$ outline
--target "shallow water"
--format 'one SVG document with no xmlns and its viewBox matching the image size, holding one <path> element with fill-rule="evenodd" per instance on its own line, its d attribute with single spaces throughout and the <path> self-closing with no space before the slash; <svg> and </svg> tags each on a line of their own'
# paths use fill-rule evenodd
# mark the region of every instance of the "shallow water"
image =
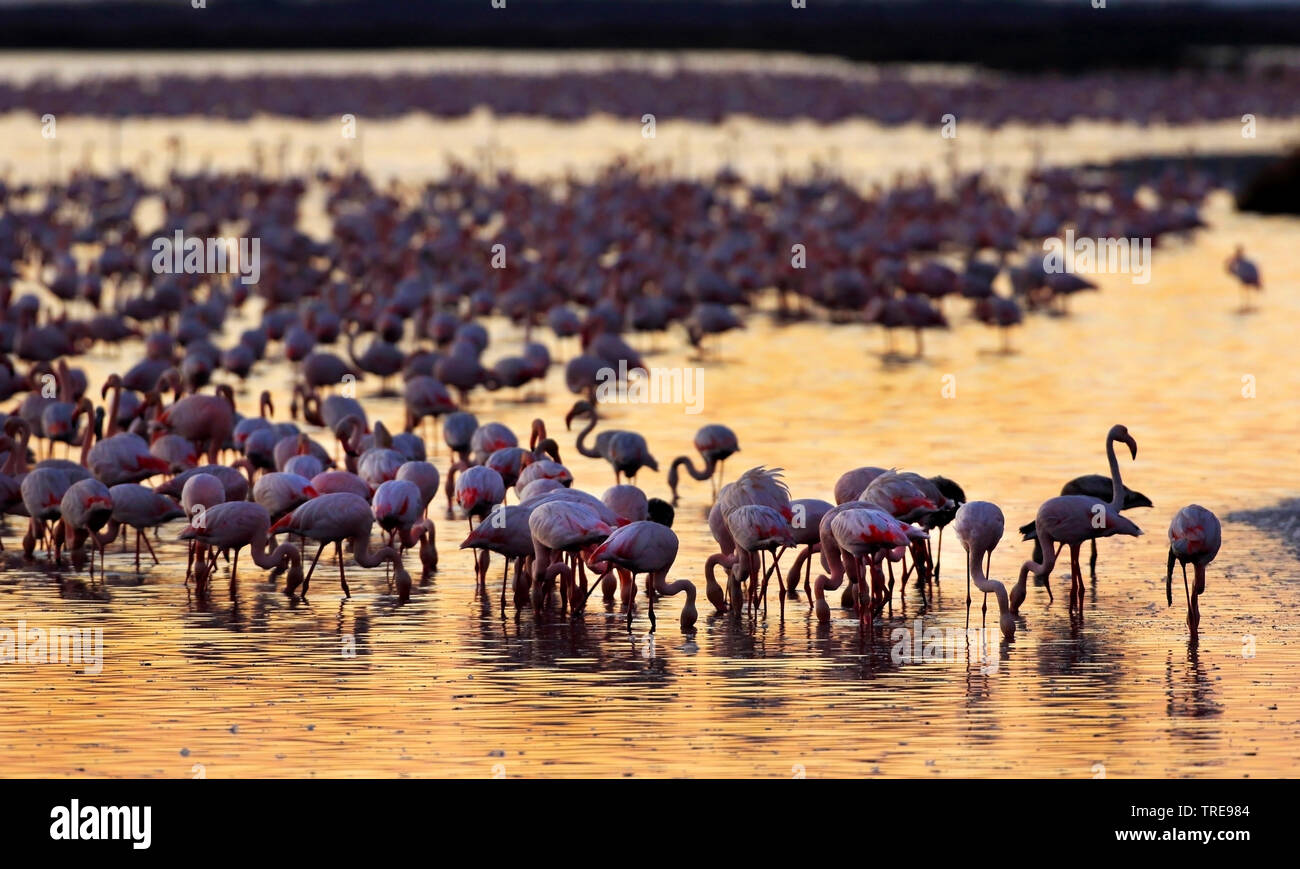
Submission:
<svg viewBox="0 0 1300 869">
<path fill-rule="evenodd" d="M 677 335 L 659 341 L 653 364 L 703 366 L 702 415 L 671 405 L 610 407 L 607 425 L 641 430 L 664 469 L 707 421 L 725 422 L 738 433 L 743 451 L 727 463 L 727 479 L 753 464 L 782 467 L 795 497 L 829 497 L 839 472 L 867 463 L 951 476 L 974 498 L 1000 504 L 1010 533 L 993 557 L 993 577 L 1010 580 L 1031 549 L 1013 533 L 1070 476 L 1106 470 L 1102 439 L 1111 423 L 1125 422 L 1140 444 L 1137 461 L 1120 460 L 1125 481 L 1157 504 L 1132 514 L 1147 536 L 1105 540 L 1082 622 L 1066 614 L 1067 576 L 1058 568 L 1050 606 L 1043 588 L 1031 588 L 1014 642 L 983 649 L 960 637 L 946 660 L 895 664 L 892 631 L 913 626 L 921 601 L 910 587 L 865 639 L 845 610 L 821 629 L 801 594 L 780 618 L 774 591 L 765 619 L 713 617 L 702 595 L 698 632 L 687 638 L 676 627 L 681 597 L 661 601 L 659 633 L 651 645 L 643 612 L 628 635 L 622 612 L 606 612 L 596 600 L 578 624 L 500 612 L 493 584 L 486 599 L 476 596 L 463 521 L 438 521 L 441 571 L 399 608 L 379 571 L 352 570 L 352 600 L 342 600 L 328 558 L 318 571 L 310 604 L 290 602 L 245 561 L 237 589 L 228 593 L 223 568 L 206 603 L 183 588 L 185 549 L 171 541 L 158 548 L 164 564 L 136 575 L 128 553 L 110 554 L 107 588 L 14 562 L 19 526 L 10 520 L 4 536 L 10 559 L 0 577 L 0 625 L 101 627 L 105 660 L 98 676 L 69 664 L 0 664 L 0 773 L 13 776 L 1067 776 L 1294 776 L 1300 767 L 1293 748 L 1300 725 L 1300 563 L 1277 539 L 1250 525 L 1225 522 L 1223 551 L 1210 570 L 1199 644 L 1189 645 L 1181 598 L 1164 603 L 1165 528 L 1177 508 L 1194 501 L 1224 515 L 1294 497 L 1300 378 L 1291 349 L 1298 314 L 1295 220 L 1235 216 L 1220 198 L 1207 213 L 1214 226 L 1190 244 L 1157 249 L 1151 284 L 1134 286 L 1126 276 L 1098 276 L 1103 292 L 1073 298 L 1070 318 L 1031 316 L 1002 356 L 997 337 L 950 300 L 951 332 L 928 336 L 923 362 L 886 362 L 879 329 L 809 323 L 778 327 L 761 311 L 745 332 L 726 335 L 709 361 L 692 361 Z M 578 456 L 560 421 L 570 402 L 557 366 L 539 403 L 477 394 L 472 410 L 524 433 L 535 415 L 548 420 L 579 486 L 597 494 L 614 481 L 607 465 Z M 671 576 L 696 580 L 713 544 L 704 521 L 710 487 L 687 480 L 675 527 L 683 544 Z M 958 630 L 966 626 L 960 546 L 947 534 L 941 583 L 923 627 Z M 1262 267 L 1267 288 L 1260 313 L 1243 314 L 1222 263 L 1239 240 Z M 240 403 L 251 410 L 258 389 L 283 391 L 288 369 L 275 361 L 259 367 Z M 360 387 L 369 415 L 399 423 L 400 401 L 372 396 L 376 382 Z M 120 357 L 83 359 L 95 382 L 135 361 L 130 347 Z M 488 359 L 511 352 L 521 336 L 498 322 Z M 652 495 L 666 495 L 664 475 L 645 472 L 639 482 Z M 1242 396 L 1249 375 L 1257 397 Z M 561 360 L 575 348 L 552 345 Z"/>
</svg>

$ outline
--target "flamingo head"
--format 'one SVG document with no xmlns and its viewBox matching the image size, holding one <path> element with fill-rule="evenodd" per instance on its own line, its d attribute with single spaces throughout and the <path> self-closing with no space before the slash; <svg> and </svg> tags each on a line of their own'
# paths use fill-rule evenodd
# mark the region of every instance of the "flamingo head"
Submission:
<svg viewBox="0 0 1300 869">
<path fill-rule="evenodd" d="M 1136 460 L 1137 450 L 1137 442 L 1131 435 L 1126 427 L 1121 424 L 1114 425 L 1108 435 L 1108 441 L 1116 441 L 1124 443 L 1129 446 L 1132 458 Z"/>
<path fill-rule="evenodd" d="M 578 400 L 572 407 L 565 416 L 565 420 L 566 430 L 570 430 L 572 426 L 572 420 L 579 416 L 589 414 L 594 414 L 595 410 L 591 403 L 586 400 Z"/>
<path fill-rule="evenodd" d="M 409 601 L 412 584 L 411 577 L 400 561 L 394 562 L 394 581 L 398 592 L 399 602 L 404 603 Z"/>
<path fill-rule="evenodd" d="M 1016 629 L 1016 619 L 1012 612 L 1008 610 L 1002 613 L 1000 617 L 1000 626 L 1004 639 L 1008 641 L 1013 640 Z"/>
<path fill-rule="evenodd" d="M 299 561 L 294 561 L 287 572 L 285 593 L 292 597 L 297 588 L 303 583 L 304 577 L 302 566 Z"/>
</svg>

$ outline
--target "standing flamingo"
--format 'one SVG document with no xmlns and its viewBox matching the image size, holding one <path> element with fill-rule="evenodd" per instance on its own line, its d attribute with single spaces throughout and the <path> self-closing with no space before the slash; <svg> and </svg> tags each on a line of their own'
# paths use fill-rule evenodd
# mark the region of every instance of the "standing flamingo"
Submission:
<svg viewBox="0 0 1300 869">
<path fill-rule="evenodd" d="M 573 567 L 563 562 L 564 554 L 574 555 L 582 549 L 605 540 L 610 534 L 612 529 L 595 510 L 579 502 L 563 500 L 546 500 L 533 508 L 529 516 L 529 528 L 534 544 L 532 603 L 536 615 L 541 615 L 551 588 L 557 577 L 560 581 L 562 611 L 577 612 L 581 605 L 577 598 L 580 593 L 585 601 L 586 593 L 585 572 L 580 588 L 575 578 Z"/>
<path fill-rule="evenodd" d="M 1113 497 L 1112 483 L 1109 477 L 1098 474 L 1090 474 L 1077 477 L 1067 482 L 1061 489 L 1060 495 L 1085 495 L 1109 503 Z M 1136 508 L 1154 506 L 1149 498 L 1142 493 L 1125 486 L 1121 512 Z M 1033 559 L 1038 562 L 1042 560 L 1041 548 L 1038 542 L 1035 523 L 1031 522 L 1019 528 L 1025 541 L 1033 540 L 1035 544 Z M 1090 571 L 1091 578 L 1096 579 L 1097 546 L 1095 538 L 1091 540 Z"/>
<path fill-rule="evenodd" d="M 1215 560 L 1221 545 L 1221 525 L 1214 513 L 1198 505 L 1192 504 L 1181 509 L 1172 520 L 1169 530 L 1170 547 L 1168 556 L 1166 585 L 1168 605 L 1172 605 L 1172 579 L 1174 562 L 1178 561 L 1182 567 L 1188 606 L 1187 624 L 1193 638 L 1197 637 L 1199 622 L 1199 596 L 1205 591 L 1205 572 L 1207 565 Z M 1189 591 L 1187 581 L 1186 566 L 1190 561 L 1194 568 L 1194 585 Z"/>
<path fill-rule="evenodd" d="M 589 421 L 577 436 L 576 447 L 582 455 L 592 458 L 604 458 L 614 468 L 616 475 L 616 484 L 621 483 L 624 474 L 634 483 L 637 474 L 643 466 L 657 472 L 659 468 L 657 461 L 650 453 L 644 437 L 634 431 L 608 430 L 596 435 L 595 448 L 585 446 L 585 439 L 593 430 L 599 421 L 595 406 L 584 399 L 575 403 L 565 418 L 566 428 L 571 428 L 573 418 L 586 415 Z"/>
<path fill-rule="evenodd" d="M 1262 285 L 1259 270 L 1255 263 L 1245 257 L 1243 247 L 1239 244 L 1235 250 L 1234 255 L 1226 264 L 1228 273 L 1236 277 L 1240 284 L 1242 295 L 1242 311 L 1244 312 L 1252 310 L 1248 296 L 1249 290 L 1262 291 Z"/>
<path fill-rule="evenodd" d="M 673 505 L 678 501 L 679 468 L 683 467 L 692 479 L 702 481 L 707 479 L 711 481 L 711 497 L 715 499 L 721 482 L 723 466 L 726 459 L 740 450 L 737 437 L 729 427 L 718 424 L 710 424 L 699 428 L 694 437 L 694 446 L 704 459 L 704 465 L 697 471 L 689 456 L 678 456 L 671 464 L 666 480 L 673 495 Z"/>
<path fill-rule="evenodd" d="M 771 506 L 756 504 L 745 504 L 734 509 L 724 515 L 727 529 L 740 552 L 740 558 L 735 568 L 738 578 L 747 577 L 750 582 L 748 602 L 751 607 L 755 604 L 758 594 L 762 596 L 764 608 L 766 604 L 767 574 L 764 569 L 762 552 L 772 553 L 779 580 L 778 550 L 794 545 L 794 538 L 788 521 L 783 514 Z M 783 618 L 785 594 L 780 594 L 780 610 Z M 733 612 L 738 612 L 738 600 L 730 603 Z"/>
<path fill-rule="evenodd" d="M 501 605 L 504 612 L 506 588 L 510 563 L 514 559 L 516 567 L 516 606 L 521 602 L 520 580 L 524 561 L 534 553 L 534 546 L 529 527 L 531 508 L 512 505 L 503 506 L 494 510 L 488 521 L 480 522 L 460 545 L 460 549 L 473 548 L 501 554 L 505 559 L 501 597 Z"/>
<path fill-rule="evenodd" d="M 1005 524 L 1002 512 L 995 504 L 983 501 L 971 501 L 958 508 L 954 522 L 955 531 L 967 554 L 967 609 L 971 604 L 970 585 L 972 574 L 976 588 L 986 594 L 982 613 L 987 611 L 987 594 L 993 591 L 998 601 L 1000 617 L 1000 627 L 1005 639 L 1013 639 L 1016 627 L 1015 616 L 1011 613 L 1008 595 L 1004 583 L 987 578 L 985 563 L 986 556 L 991 562 L 991 554 L 1002 538 Z"/>
<path fill-rule="evenodd" d="M 1051 601 L 1050 573 L 1057 556 L 1054 543 L 1070 545 L 1072 584 L 1070 610 L 1083 606 L 1084 586 L 1079 559 L 1079 549 L 1083 541 L 1120 534 L 1139 537 L 1142 533 L 1135 523 L 1120 515 L 1124 500 L 1124 489 L 1114 447 L 1116 440 L 1127 444 L 1135 460 L 1137 452 L 1137 444 L 1124 425 L 1115 425 L 1109 430 L 1106 441 L 1106 450 L 1110 467 L 1113 497 L 1109 503 L 1083 495 L 1063 495 L 1048 500 L 1040 506 L 1035 522 L 1038 537 L 1043 553 L 1043 561 L 1026 560 L 1022 565 L 1017 583 L 1010 593 L 1011 611 L 1016 614 L 1026 595 L 1026 582 L 1029 571 L 1045 581 Z"/>
<path fill-rule="evenodd" d="M 399 597 L 403 602 L 409 598 L 411 580 L 402 563 L 399 552 L 391 547 L 370 551 L 370 535 L 374 520 L 370 505 L 365 499 L 350 493 L 341 492 L 317 496 L 272 525 L 270 532 L 288 531 L 320 541 L 320 546 L 302 583 L 301 598 L 306 599 L 311 576 L 325 546 L 333 541 L 340 572 L 340 582 L 345 595 L 350 598 L 342 555 L 342 541 L 350 541 L 355 562 L 361 567 L 374 568 L 386 562 L 392 563 Z M 297 585 L 292 576 L 285 592 L 293 595 Z"/>
<path fill-rule="evenodd" d="M 636 573 L 646 573 L 647 604 L 652 634 L 656 626 L 653 603 L 656 595 L 671 596 L 683 591 L 688 595 L 679 621 L 683 631 L 691 631 L 697 619 L 695 584 L 684 579 L 668 583 L 666 578 L 678 552 L 678 537 L 670 528 L 652 520 L 631 523 L 616 530 L 587 558 L 589 566 L 598 572 L 604 572 L 610 567 L 620 567 L 631 571 L 635 580 Z M 629 605 L 627 620 L 629 630 L 631 629 L 633 608 Z"/>
<path fill-rule="evenodd" d="M 230 582 L 232 593 L 236 586 L 239 551 L 246 545 L 256 565 L 278 573 L 288 569 L 287 584 L 292 589 L 302 582 L 302 558 L 298 547 L 286 541 L 268 553 L 267 545 L 271 529 L 270 516 L 265 507 L 254 502 L 241 501 L 216 504 L 207 508 L 181 532 L 180 539 L 197 541 L 218 551 L 233 552 Z M 197 570 L 200 589 L 206 584 L 208 570 L 201 560 Z"/>
</svg>

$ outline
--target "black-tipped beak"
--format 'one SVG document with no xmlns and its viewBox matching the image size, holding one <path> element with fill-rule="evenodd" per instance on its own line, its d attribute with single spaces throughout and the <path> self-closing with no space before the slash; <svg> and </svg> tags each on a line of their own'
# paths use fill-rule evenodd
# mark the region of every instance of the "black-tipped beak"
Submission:
<svg viewBox="0 0 1300 869">
<path fill-rule="evenodd" d="M 1137 445 L 1136 441 L 1132 436 L 1128 436 L 1124 441 L 1130 448 L 1132 458 L 1136 460 L 1137 452 Z"/>
</svg>

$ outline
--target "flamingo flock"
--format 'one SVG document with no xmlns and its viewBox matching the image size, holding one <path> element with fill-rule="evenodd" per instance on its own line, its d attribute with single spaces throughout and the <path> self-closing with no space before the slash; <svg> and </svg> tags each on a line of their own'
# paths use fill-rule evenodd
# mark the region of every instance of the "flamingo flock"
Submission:
<svg viewBox="0 0 1300 869">
<path fill-rule="evenodd" d="M 691 631 L 698 620 L 696 583 L 671 577 L 679 549 L 675 508 L 687 483 L 710 481 L 709 532 L 716 546 L 703 565 L 704 600 L 733 619 L 765 613 L 774 584 L 781 618 L 801 590 L 817 624 L 831 624 L 834 591 L 864 632 L 913 585 L 928 607 L 942 578 L 942 536 L 950 524 L 966 552 L 968 585 L 997 598 L 1001 632 L 1011 638 L 1033 574 L 1053 601 L 1049 578 L 1061 548 L 1070 546 L 1070 613 L 1084 611 L 1080 546 L 1088 541 L 1095 578 L 1098 537 L 1142 533 L 1122 512 L 1152 504 L 1122 483 L 1115 445 L 1138 446 L 1123 425 L 1110 429 L 1105 446 L 1111 475 L 1072 479 L 1021 531 L 1036 545 L 1011 588 L 991 577 L 991 555 L 1003 536 L 1003 515 L 949 478 L 870 464 L 844 470 L 830 501 L 793 497 L 783 469 L 756 465 L 726 481 L 725 464 L 743 451 L 735 429 L 708 423 L 665 464 L 665 491 L 650 495 L 661 463 L 641 432 L 610 426 L 599 388 L 605 376 L 646 367 L 634 344 L 677 328 L 701 355 L 769 293 L 778 323 L 809 318 L 881 325 L 893 357 L 896 329 L 911 330 L 920 357 L 926 331 L 947 328 L 963 299 L 975 319 L 1005 332 L 1033 313 L 1063 315 L 1072 294 L 1096 288 L 1082 277 L 1045 273 L 1033 249 L 1067 224 L 1086 234 L 1162 238 L 1194 233 L 1213 178 L 1169 171 L 1142 188 L 1114 173 L 1038 168 L 1013 193 L 976 172 L 941 184 L 925 175 L 864 192 L 825 171 L 768 186 L 746 182 L 729 169 L 700 182 L 622 163 L 562 185 L 525 181 L 503 171 L 486 178 L 458 164 L 419 191 L 379 186 L 362 171 L 187 173 L 178 140 L 164 190 L 131 170 L 0 189 L 0 400 L 15 402 L 0 420 L 0 505 L 25 521 L 21 555 L 104 575 L 106 548 L 135 529 L 135 568 L 142 572 L 141 547 L 157 562 L 148 533 L 183 520 L 188 582 L 207 595 L 224 560 L 233 594 L 241 552 L 301 601 L 331 543 L 342 595 L 351 596 L 347 570 L 381 570 L 396 602 L 405 603 L 441 569 L 431 505 L 444 494 L 443 520 L 464 520 L 476 588 L 486 595 L 493 555 L 503 558 L 500 603 L 542 618 L 582 619 L 592 594 L 656 625 L 655 602 L 682 594 L 681 626 Z M 156 273 L 149 263 L 152 241 L 180 232 L 203 238 L 234 222 L 264 241 L 260 281 L 252 288 L 229 275 Z M 1196 633 L 1205 568 L 1218 552 L 1218 525 L 1194 510 L 1171 526 L 1170 556 L 1197 573 L 1187 592 L 1189 629 Z M 488 391 L 497 402 L 536 403 L 556 367 L 574 400 L 562 421 L 535 419 L 526 438 L 473 412 Z M 286 414 L 265 391 L 240 407 L 251 372 L 281 359 L 293 371 Z M 574 454 L 606 462 L 614 483 L 598 497 L 581 490 L 562 457 Z M 125 345 L 141 352 L 94 385 L 75 360 L 88 352 L 120 353 Z M 309 190 L 322 194 L 330 232 L 322 239 L 302 232 L 297 215 Z M 367 411 L 373 384 L 402 407 L 393 429 Z M 132 216 L 153 196 L 165 202 L 162 224 L 145 233 Z M 1259 270 L 1238 250 L 1227 270 L 1246 286 L 1259 286 Z M 238 336 L 224 336 L 225 321 L 252 309 L 261 316 Z M 492 317 L 511 321 L 516 337 L 493 340 Z M 797 245 L 814 254 L 798 268 L 785 253 Z M 510 268 L 493 266 L 496 246 L 511 253 Z M 57 307 L 19 288 L 43 286 Z M 74 244 L 97 252 L 77 260 L 67 253 Z"/>
</svg>

